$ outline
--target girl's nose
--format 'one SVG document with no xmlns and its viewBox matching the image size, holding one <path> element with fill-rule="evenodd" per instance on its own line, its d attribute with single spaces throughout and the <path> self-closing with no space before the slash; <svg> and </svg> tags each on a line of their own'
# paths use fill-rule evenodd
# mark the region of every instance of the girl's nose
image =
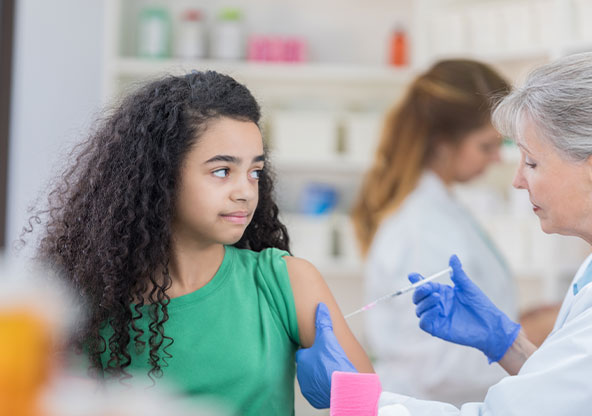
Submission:
<svg viewBox="0 0 592 416">
<path fill-rule="evenodd" d="M 247 174 L 244 178 L 238 178 L 232 191 L 231 198 L 236 201 L 241 201 L 246 202 L 251 200 L 255 197 L 257 190 L 258 183 L 250 181 Z"/>
</svg>

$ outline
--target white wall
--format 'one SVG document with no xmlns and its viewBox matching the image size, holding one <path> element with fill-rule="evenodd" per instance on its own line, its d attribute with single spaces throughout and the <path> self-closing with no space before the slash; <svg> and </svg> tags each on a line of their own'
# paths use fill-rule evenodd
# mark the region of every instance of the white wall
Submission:
<svg viewBox="0 0 592 416">
<path fill-rule="evenodd" d="M 7 214 L 7 247 L 19 236 L 27 215 L 27 209 L 45 188 L 52 171 L 60 170 L 62 166 L 58 159 L 72 143 L 84 137 L 100 106 L 103 31 L 103 2 L 99 0 L 18 0 L 16 4 L 11 126 L 9 141 L 8 201 Z"/>
</svg>

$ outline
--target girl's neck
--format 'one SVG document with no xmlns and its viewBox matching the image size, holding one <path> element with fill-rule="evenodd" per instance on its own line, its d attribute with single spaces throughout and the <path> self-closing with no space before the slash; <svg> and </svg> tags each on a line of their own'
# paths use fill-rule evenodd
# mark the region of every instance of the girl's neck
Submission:
<svg viewBox="0 0 592 416">
<path fill-rule="evenodd" d="M 203 287 L 209 283 L 218 270 L 223 260 L 225 252 L 225 247 L 221 244 L 215 244 L 203 245 L 177 239 L 173 238 L 169 266 L 169 273 L 172 280 L 172 284 L 171 288 L 167 290 L 167 294 L 172 298 L 184 295 L 195 291 Z"/>
</svg>

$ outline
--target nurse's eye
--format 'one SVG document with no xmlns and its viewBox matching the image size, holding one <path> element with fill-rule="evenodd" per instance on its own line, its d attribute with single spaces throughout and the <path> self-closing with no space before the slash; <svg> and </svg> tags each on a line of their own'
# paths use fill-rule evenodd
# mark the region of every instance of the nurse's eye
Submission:
<svg viewBox="0 0 592 416">
<path fill-rule="evenodd" d="M 221 168 L 223 169 L 218 169 L 212 172 L 213 175 L 220 178 L 224 178 L 228 176 L 229 169 L 227 168 Z"/>
<path fill-rule="evenodd" d="M 525 158 L 525 162 L 524 160 L 525 165 L 532 169 L 533 169 L 538 165 L 535 162 L 530 160 L 531 159 Z"/>
</svg>

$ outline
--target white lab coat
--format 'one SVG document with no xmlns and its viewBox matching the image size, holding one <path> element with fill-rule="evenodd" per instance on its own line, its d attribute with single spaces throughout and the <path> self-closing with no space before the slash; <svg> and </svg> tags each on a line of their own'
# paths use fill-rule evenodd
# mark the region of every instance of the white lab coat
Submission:
<svg viewBox="0 0 592 416">
<path fill-rule="evenodd" d="M 382 393 L 380 401 L 380 408 L 392 404 L 403 404 L 412 416 L 436 415 L 485 416 L 529 416 L 588 415 L 592 413 L 592 284 L 587 284 L 575 295 L 570 287 L 564 300 L 553 330 L 541 346 L 524 364 L 517 376 L 508 376 L 489 389 L 483 403 L 468 403 L 462 406 L 460 410 L 449 404 L 419 400 L 392 393 Z M 584 262 L 576 274 L 572 284 L 578 281 L 592 260 L 591 254 Z"/>
<path fill-rule="evenodd" d="M 406 276 L 411 272 L 418 272 L 426 276 L 447 268 L 450 254 L 458 255 L 467 274 L 499 308 L 514 320 L 518 319 L 514 285 L 510 272 L 493 244 L 465 208 L 457 201 L 437 175 L 428 170 L 422 176 L 417 186 L 395 213 L 385 220 L 379 228 L 369 251 L 365 271 L 366 300 L 370 301 L 409 284 Z M 382 303 L 365 313 L 365 325 L 369 352 L 384 389 L 423 399 L 443 401 L 458 405 L 471 401 L 483 401 L 488 388 L 507 375 L 498 365 L 489 365 L 481 352 L 437 339 L 420 329 L 410 294 Z M 436 280 L 445 283 L 450 283 L 449 277 Z"/>
</svg>

